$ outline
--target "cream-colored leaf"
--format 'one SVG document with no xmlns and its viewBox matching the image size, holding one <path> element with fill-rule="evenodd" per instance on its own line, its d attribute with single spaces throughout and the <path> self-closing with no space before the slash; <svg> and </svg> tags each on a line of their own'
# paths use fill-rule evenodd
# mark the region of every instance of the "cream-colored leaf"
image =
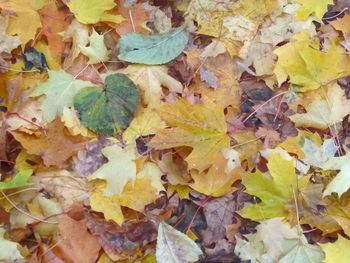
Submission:
<svg viewBox="0 0 350 263">
<path fill-rule="evenodd" d="M 90 176 L 89 175 L 89 180 L 100 179 L 104 180 L 108 183 L 104 191 L 104 195 L 109 196 L 114 195 L 121 195 L 123 191 L 125 185 L 130 181 L 134 181 L 136 176 L 135 153 L 133 148 L 124 148 L 124 149 L 117 145 L 111 145 L 113 146 L 108 146 L 102 149 L 102 154 L 109 159 L 107 163 L 103 165 Z"/>
<path fill-rule="evenodd" d="M 154 108 L 159 107 L 161 98 L 164 96 L 162 90 L 162 86 L 167 87 L 169 91 L 178 93 L 182 92 L 183 87 L 181 83 L 175 79 L 168 75 L 166 66 L 157 66 L 135 65 L 129 65 L 127 68 L 116 71 L 125 74 L 129 77 L 145 92 L 144 99 L 149 108 Z"/>
</svg>

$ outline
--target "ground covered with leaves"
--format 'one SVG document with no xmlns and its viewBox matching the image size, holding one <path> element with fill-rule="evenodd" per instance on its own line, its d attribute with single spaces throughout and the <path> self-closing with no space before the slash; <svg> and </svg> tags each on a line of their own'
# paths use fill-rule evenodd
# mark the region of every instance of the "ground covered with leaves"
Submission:
<svg viewBox="0 0 350 263">
<path fill-rule="evenodd" d="M 346 263 L 350 261 L 350 30 L 350 1 L 313 0 L 75 0 L 0 0 L 0 262 L 95 263 L 127 262 L 164 263 L 209 262 L 295 262 L 310 263 L 327 262 Z"/>
</svg>

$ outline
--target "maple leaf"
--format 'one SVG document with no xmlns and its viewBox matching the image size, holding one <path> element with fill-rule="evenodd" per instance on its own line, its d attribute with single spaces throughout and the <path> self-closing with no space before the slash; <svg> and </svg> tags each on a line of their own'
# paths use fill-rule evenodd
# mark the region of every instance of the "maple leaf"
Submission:
<svg viewBox="0 0 350 263">
<path fill-rule="evenodd" d="M 73 20 L 66 30 L 62 35 L 64 41 L 72 40 L 72 48 L 68 58 L 65 59 L 65 63 L 63 64 L 67 64 L 69 66 L 74 63 L 73 62 L 78 56 L 81 51 L 79 47 L 81 46 L 84 47 L 89 43 L 89 27 L 80 23 L 76 20 Z"/>
<path fill-rule="evenodd" d="M 157 165 L 147 162 L 144 167 L 137 175 L 134 183 L 129 181 L 125 186 L 122 195 L 118 198 L 121 205 L 135 210 L 143 213 L 145 206 L 153 202 L 157 199 L 159 192 L 165 190 L 162 184 L 161 177 L 163 173 L 160 170 Z"/>
<path fill-rule="evenodd" d="M 135 65 L 129 65 L 128 67 L 117 71 L 126 75 L 131 79 L 145 92 L 144 96 L 144 100 L 148 107 L 153 108 L 159 107 L 161 98 L 163 97 L 162 86 L 166 87 L 172 92 L 181 93 L 183 89 L 182 84 L 178 81 L 172 77 L 168 75 L 166 66 L 157 66 Z"/>
<path fill-rule="evenodd" d="M 134 162 L 135 158 L 135 154 L 132 148 L 127 148 L 123 149 L 117 145 L 111 145 L 113 146 L 108 146 L 102 149 L 102 152 L 105 157 L 108 158 L 109 162 L 103 165 L 90 176 L 89 175 L 89 180 L 100 179 L 105 180 L 107 183 L 106 187 L 104 191 L 104 195 L 109 196 L 114 195 L 121 195 L 123 191 L 124 187 L 128 181 L 134 181 L 136 176 L 136 166 Z"/>
<path fill-rule="evenodd" d="M 348 248 L 350 244 L 350 241 L 338 234 L 338 238 L 336 242 L 332 243 L 319 244 L 325 254 L 325 257 L 324 262 L 330 263 L 333 262 L 344 263 L 348 262 L 348 259 L 350 255 Z"/>
<path fill-rule="evenodd" d="M 157 245 L 156 254 L 157 262 L 167 262 L 171 263 L 184 262 L 193 262 L 197 261 L 202 253 L 201 249 L 196 245 L 196 243 L 187 236 L 164 222 L 160 222 L 158 230 Z"/>
<path fill-rule="evenodd" d="M 78 21 L 85 24 L 92 24 L 104 21 L 105 22 L 119 23 L 124 20 L 123 16 L 110 14 L 106 11 L 113 9 L 116 5 L 113 0 L 106 0 L 102 1 L 96 0 L 70 0 L 67 5 Z"/>
<path fill-rule="evenodd" d="M 296 15 L 297 19 L 304 20 L 308 18 L 309 16 L 314 14 L 318 19 L 320 21 L 321 21 L 324 14 L 327 10 L 328 5 L 332 5 L 333 4 L 333 0 L 297 0 L 298 3 L 300 3 L 301 7 L 296 13 Z"/>
<path fill-rule="evenodd" d="M 117 198 L 116 200 L 113 196 L 105 196 L 103 192 L 106 186 L 106 182 L 98 182 L 94 184 L 94 189 L 89 199 L 90 201 L 90 205 L 92 210 L 97 211 L 103 213 L 106 220 L 112 220 L 118 224 L 118 225 L 122 225 L 122 224 L 124 220 L 124 216 L 120 205 Z"/>
<path fill-rule="evenodd" d="M 121 195 L 114 194 L 110 196 L 105 196 L 103 192 L 106 187 L 106 183 L 101 183 L 97 182 L 95 185 L 95 189 L 90 198 L 90 204 L 92 209 L 103 213 L 106 219 L 115 221 L 117 224 L 122 225 L 124 218 L 121 208 L 121 205 L 143 213 L 145 206 L 155 201 L 158 196 L 159 192 L 164 190 L 161 180 L 162 173 L 156 165 L 151 163 L 146 163 L 144 167 L 136 176 L 134 180 L 126 183 Z"/>
<path fill-rule="evenodd" d="M 38 11 L 41 17 L 42 27 L 42 33 L 47 39 L 48 45 L 55 58 L 60 58 L 63 52 L 65 47 L 65 43 L 63 41 L 63 37 L 58 33 L 65 31 L 69 24 L 66 20 L 67 14 L 57 7 L 56 2 L 50 2 L 43 8 Z"/>
<path fill-rule="evenodd" d="M 288 117 L 293 121 L 297 127 L 311 127 L 321 129 L 327 129 L 332 125 L 342 121 L 344 117 L 350 113 L 350 100 L 346 99 L 344 95 L 344 91 L 340 88 L 338 84 L 333 84 L 335 85 L 329 87 L 327 93 L 326 97 L 324 99 L 314 100 L 307 108 L 307 113 L 296 114 Z"/>
<path fill-rule="evenodd" d="M 90 58 L 89 59 L 88 64 L 94 64 L 107 61 L 109 58 L 109 52 L 106 47 L 104 43 L 104 37 L 103 33 L 102 35 L 98 34 L 94 29 L 89 37 L 89 46 L 79 46 L 81 53 L 85 55 Z"/>
<path fill-rule="evenodd" d="M 62 70 L 57 71 L 49 71 L 49 77 L 48 81 L 36 87 L 34 91 L 30 96 L 34 97 L 46 95 L 43 105 L 43 116 L 46 121 L 50 122 L 55 119 L 56 116 L 61 116 L 63 112 L 64 107 L 73 106 L 73 99 L 75 94 L 77 94 L 80 89 L 90 86 L 95 86 L 91 82 L 79 80 L 76 79 L 71 75 Z"/>
<path fill-rule="evenodd" d="M 309 90 L 316 89 L 342 77 L 349 75 L 350 71 L 350 57 L 346 55 L 344 49 L 338 46 L 333 45 L 326 51 L 319 50 L 318 44 L 312 43 L 310 39 L 303 34 L 294 37 L 298 40 L 286 44 L 276 49 L 274 53 L 279 57 L 274 70 L 279 84 L 281 84 L 288 79 L 287 78 L 289 75 L 289 82 L 300 86 L 299 90 L 303 92 Z M 332 64 L 328 62 L 332 60 Z"/>
<path fill-rule="evenodd" d="M 5 10 L 10 11 L 16 14 L 10 16 L 9 24 L 7 28 L 7 33 L 10 35 L 18 35 L 21 41 L 21 44 L 24 45 L 35 36 L 37 29 L 42 26 L 41 24 L 40 17 L 37 11 L 46 5 L 46 0 L 31 1 L 33 0 L 13 0 L 9 1 L 5 0 L 0 0 L 0 7 Z M 30 21 L 30 23 L 27 22 Z"/>
<path fill-rule="evenodd" d="M 308 176 L 298 179 L 295 174 L 294 163 L 292 159 L 288 161 L 284 159 L 278 154 L 275 153 L 270 156 L 268 164 L 269 172 L 272 178 L 269 178 L 260 172 L 250 173 L 242 175 L 242 182 L 246 188 L 246 192 L 252 195 L 254 195 L 261 199 L 261 202 L 244 208 L 241 214 L 244 217 L 259 221 L 265 218 L 272 218 L 286 215 L 284 207 L 288 201 L 293 195 L 293 191 L 297 192 L 297 187 L 302 187 L 307 185 L 309 178 Z"/>
<path fill-rule="evenodd" d="M 197 171 L 190 172 L 194 182 L 189 185 L 197 191 L 204 194 L 213 196 L 218 197 L 226 194 L 233 190 L 232 184 L 237 180 L 241 178 L 239 177 L 240 169 L 233 169 L 230 171 L 226 171 L 226 168 L 228 161 L 223 155 L 219 153 L 217 157 L 214 160 L 213 164 L 207 172 L 200 173 Z"/>
<path fill-rule="evenodd" d="M 159 130 L 148 145 L 156 149 L 167 149 L 182 146 L 188 146 L 193 148 L 192 152 L 186 159 L 190 169 L 196 169 L 202 171 L 210 166 L 219 150 L 223 148 L 228 148 L 230 139 L 226 134 L 227 129 L 222 107 L 208 100 L 203 104 L 192 105 L 181 98 L 175 105 L 165 104 L 159 108 L 159 112 L 162 119 L 173 127 L 169 129 Z"/>
<path fill-rule="evenodd" d="M 46 128 L 46 134 L 41 133 L 38 135 L 30 135 L 19 132 L 11 132 L 17 141 L 19 141 L 29 154 L 39 155 L 43 160 L 45 165 L 49 166 L 54 165 L 59 167 L 63 167 L 66 165 L 66 161 L 76 153 L 79 149 L 83 148 L 86 138 L 79 136 L 71 136 L 66 133 L 64 124 L 58 119 L 54 119 L 56 120 L 50 123 Z"/>
<path fill-rule="evenodd" d="M 135 141 L 138 137 L 151 135 L 156 133 L 158 129 L 162 129 L 166 127 L 165 123 L 163 122 L 157 112 L 149 109 L 150 108 L 145 108 L 140 114 L 140 115 L 133 119 L 128 128 L 124 131 L 123 136 L 123 140 L 128 144 L 129 144 Z"/>
</svg>

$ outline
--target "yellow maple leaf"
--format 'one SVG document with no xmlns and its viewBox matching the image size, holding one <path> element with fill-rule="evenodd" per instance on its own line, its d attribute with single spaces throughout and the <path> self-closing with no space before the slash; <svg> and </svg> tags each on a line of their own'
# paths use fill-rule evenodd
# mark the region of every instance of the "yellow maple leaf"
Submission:
<svg viewBox="0 0 350 263">
<path fill-rule="evenodd" d="M 36 33 L 38 28 L 42 26 L 39 14 L 38 15 L 37 10 L 42 8 L 47 4 L 47 0 L 10 0 L 12 1 L 4 0 L 0 0 L 0 8 L 10 11 L 14 12 L 16 14 L 10 16 L 9 24 L 7 28 L 7 33 L 10 35 L 18 35 L 20 39 L 22 45 L 25 45 L 29 40 L 33 39 Z"/>
<path fill-rule="evenodd" d="M 169 124 L 173 128 L 160 130 L 156 134 L 156 135 L 149 144 L 149 146 L 159 150 L 182 146 L 188 146 L 193 148 L 192 152 L 186 159 L 190 169 L 196 169 L 202 171 L 210 166 L 220 149 L 229 147 L 230 139 L 226 134 L 227 129 L 224 112 L 222 107 L 208 100 L 201 104 L 192 105 L 180 98 L 176 104 L 165 104 L 159 108 L 159 112 L 162 119 Z"/>
<path fill-rule="evenodd" d="M 296 192 L 301 188 L 307 185 L 310 177 L 306 176 L 298 179 L 295 173 L 294 162 L 293 160 L 285 160 L 277 153 L 273 153 L 269 158 L 267 167 L 268 166 L 270 177 L 266 176 L 259 171 L 252 173 L 242 174 L 242 182 L 246 188 L 246 192 L 259 198 L 261 202 L 252 205 L 244 208 L 241 213 L 242 216 L 257 221 L 265 220 L 267 218 L 286 216 L 287 214 L 285 207 L 290 199 L 293 198 L 293 191 Z"/>
<path fill-rule="evenodd" d="M 107 183 L 104 193 L 106 196 L 119 195 L 123 192 L 124 187 L 128 181 L 134 181 L 136 176 L 136 165 L 134 161 L 136 159 L 134 149 L 130 147 L 124 148 L 124 149 L 117 145 L 112 145 L 106 147 L 101 150 L 102 154 L 110 161 L 103 165 L 90 176 L 89 175 L 89 180 L 101 179 L 106 181 Z"/>
<path fill-rule="evenodd" d="M 129 77 L 145 92 L 144 96 L 144 100 L 147 105 L 151 108 L 157 108 L 160 104 L 160 99 L 163 97 L 162 86 L 166 87 L 172 92 L 181 93 L 183 88 L 181 83 L 172 77 L 168 75 L 167 71 L 168 71 L 167 67 L 163 66 L 132 65 L 127 66 L 129 67 L 117 71 L 117 72 L 125 74 Z"/>
<path fill-rule="evenodd" d="M 284 45 L 276 49 L 274 53 L 279 57 L 274 70 L 279 84 L 281 84 L 289 78 L 290 83 L 300 86 L 300 91 L 304 92 L 310 90 L 315 89 L 328 84 L 333 81 L 346 76 L 350 75 L 350 58 L 342 47 L 333 45 L 326 52 L 319 50 L 318 43 L 314 43 L 310 40 L 301 35 L 297 35 L 298 40 Z"/>
<path fill-rule="evenodd" d="M 93 184 L 95 188 L 90 197 L 90 205 L 92 210 L 97 211 L 103 213 L 106 220 L 112 220 L 118 224 L 120 225 L 124 222 L 124 217 L 117 197 L 116 200 L 111 196 L 105 196 L 103 193 L 104 190 L 106 185 L 106 182 L 102 181 L 98 181 Z"/>
<path fill-rule="evenodd" d="M 324 14 L 327 10 L 328 5 L 332 5 L 333 4 L 333 0 L 297 0 L 298 3 L 300 3 L 301 7 L 296 13 L 296 17 L 300 20 L 304 20 L 308 18 L 309 16 L 314 14 L 317 18 L 321 21 Z"/>
<path fill-rule="evenodd" d="M 194 183 L 191 183 L 190 186 L 197 191 L 204 194 L 213 196 L 218 197 L 226 194 L 234 190 L 232 186 L 233 182 L 239 179 L 239 175 L 240 169 L 234 169 L 228 172 L 225 171 L 228 160 L 221 154 L 219 153 L 215 159 L 213 165 L 209 168 L 208 172 L 199 173 L 198 171 L 192 171 L 191 175 L 194 180 Z"/>
<path fill-rule="evenodd" d="M 105 22 L 120 23 L 124 21 L 123 17 L 119 15 L 110 14 L 105 12 L 112 9 L 117 6 L 113 0 L 106 0 L 102 1 L 98 0 L 70 0 L 67 4 L 70 10 L 75 16 L 78 21 L 84 24 L 92 24 L 100 22 Z"/>
<path fill-rule="evenodd" d="M 144 109 L 146 110 L 142 111 L 140 115 L 133 119 L 128 128 L 127 128 L 123 134 L 123 140 L 128 144 L 129 144 L 135 141 L 138 137 L 152 135 L 150 134 L 155 134 L 158 129 L 162 129 L 166 127 L 165 123 L 163 122 L 157 112 L 150 109 Z"/>
<path fill-rule="evenodd" d="M 130 182 L 127 183 L 121 196 L 118 197 L 118 201 L 121 205 L 132 209 L 143 213 L 145 206 L 155 201 L 157 198 L 160 192 L 165 190 L 162 184 L 161 177 L 163 173 L 160 170 L 157 165 L 148 161 L 137 175 L 134 183 Z"/>
<path fill-rule="evenodd" d="M 336 123 L 341 121 L 346 115 L 350 114 L 350 100 L 347 100 L 343 91 L 338 84 L 333 84 L 335 85 L 329 87 L 327 94 L 325 98 L 313 101 L 307 108 L 307 113 L 297 114 L 293 115 L 289 117 L 295 124 L 298 127 L 311 127 L 319 129 L 327 129 L 332 125 Z"/>
<path fill-rule="evenodd" d="M 338 238 L 336 242 L 332 243 L 319 244 L 324 252 L 326 256 L 324 261 L 322 262 L 329 263 L 345 263 L 349 262 L 350 254 L 350 250 L 348 249 L 350 245 L 350 240 L 349 240 L 345 238 L 338 234 Z"/>
<path fill-rule="evenodd" d="M 134 182 L 129 181 L 124 187 L 121 195 L 115 195 L 106 196 L 104 193 L 107 186 L 107 183 L 101 180 L 94 182 L 95 189 L 93 191 L 90 198 L 90 204 L 92 209 L 96 211 L 102 212 L 107 220 L 111 219 L 120 225 L 124 222 L 124 216 L 121 209 L 121 206 L 127 207 L 136 211 L 143 212 L 145 206 L 153 202 L 157 199 L 159 192 L 165 190 L 162 184 L 161 179 L 162 172 L 159 169 L 155 164 L 148 162 L 140 172 L 138 173 Z"/>
</svg>

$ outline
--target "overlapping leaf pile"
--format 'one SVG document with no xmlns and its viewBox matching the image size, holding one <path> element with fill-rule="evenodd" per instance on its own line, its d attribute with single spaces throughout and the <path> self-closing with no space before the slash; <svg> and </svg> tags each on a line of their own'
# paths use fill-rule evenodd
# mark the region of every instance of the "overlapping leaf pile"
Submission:
<svg viewBox="0 0 350 263">
<path fill-rule="evenodd" d="M 350 27 L 350 2 L 326 0 L 184 0 L 180 1 L 134 0 L 0 0 L 0 173 L 0 262 L 71 262 L 75 263 L 142 262 L 313 262 L 349 262 L 350 234 Z"/>
</svg>

